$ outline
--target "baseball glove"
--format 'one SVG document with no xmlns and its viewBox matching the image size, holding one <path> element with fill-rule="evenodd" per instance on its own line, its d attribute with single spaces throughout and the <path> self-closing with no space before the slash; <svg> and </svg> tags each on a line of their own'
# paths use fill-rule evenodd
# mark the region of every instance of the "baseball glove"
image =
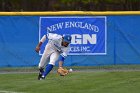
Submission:
<svg viewBox="0 0 140 93">
<path fill-rule="evenodd" d="M 57 73 L 61 76 L 65 76 L 70 72 L 68 70 L 61 67 L 59 67 L 57 71 Z"/>
</svg>

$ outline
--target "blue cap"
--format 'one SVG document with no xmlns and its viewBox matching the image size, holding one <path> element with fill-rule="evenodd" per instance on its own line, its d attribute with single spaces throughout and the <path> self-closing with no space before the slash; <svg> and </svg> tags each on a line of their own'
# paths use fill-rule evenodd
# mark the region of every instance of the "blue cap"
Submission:
<svg viewBox="0 0 140 93">
<path fill-rule="evenodd" d="M 64 35 L 63 37 L 63 41 L 69 43 L 71 43 L 71 37 L 72 39 L 71 35 Z"/>
</svg>

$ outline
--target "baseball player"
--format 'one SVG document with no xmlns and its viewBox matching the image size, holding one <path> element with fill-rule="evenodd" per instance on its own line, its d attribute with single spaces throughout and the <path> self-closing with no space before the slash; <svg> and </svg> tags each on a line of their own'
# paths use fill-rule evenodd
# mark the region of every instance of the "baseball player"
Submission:
<svg viewBox="0 0 140 93">
<path fill-rule="evenodd" d="M 48 43 L 47 43 L 43 54 L 40 60 L 40 62 L 38 66 L 39 67 L 39 71 L 38 80 L 40 80 L 45 79 L 45 78 L 49 73 L 52 69 L 55 64 L 56 61 L 60 62 L 59 63 L 59 68 L 63 69 L 63 63 L 69 51 L 69 47 L 71 42 L 71 37 L 70 35 L 66 35 L 62 36 L 57 34 L 51 33 L 48 34 L 43 36 L 40 41 L 38 45 L 37 44 L 35 51 L 36 49 L 37 54 L 38 53 L 42 44 L 43 43 L 44 43 L 46 39 L 48 39 Z M 46 67 L 45 71 L 44 72 L 45 65 Z"/>
</svg>

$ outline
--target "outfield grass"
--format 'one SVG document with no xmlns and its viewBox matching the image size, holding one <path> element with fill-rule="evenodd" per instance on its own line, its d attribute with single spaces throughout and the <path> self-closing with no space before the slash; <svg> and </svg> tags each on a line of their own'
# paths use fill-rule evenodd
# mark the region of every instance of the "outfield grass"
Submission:
<svg viewBox="0 0 140 93">
<path fill-rule="evenodd" d="M 105 66 L 77 66 L 65 67 L 69 69 L 72 68 L 77 71 L 78 70 L 80 71 L 83 70 L 81 71 L 85 70 L 83 71 L 87 70 L 85 71 L 89 70 L 93 70 L 91 71 L 95 70 L 93 71 L 102 70 L 139 70 L 140 72 L 140 65 L 109 65 Z M 34 67 L 0 67 L 0 73 L 3 72 L 37 72 L 38 71 L 38 67 L 36 66 Z M 57 67 L 52 68 L 55 70 L 56 70 L 59 68 Z"/>
<path fill-rule="evenodd" d="M 46 79 L 46 80 L 39 81 L 38 82 L 36 73 L 32 73 L 16 74 L 0 74 L 0 93 L 10 93 L 14 92 L 19 93 L 17 92 L 32 93 L 140 93 L 140 72 L 138 71 L 116 71 L 112 72 L 104 71 L 98 71 L 96 72 L 75 72 L 71 73 L 67 76 L 63 77 L 58 76 L 56 73 L 50 73 Z M 6 91 L 10 91 L 11 92 L 6 92 Z"/>
</svg>

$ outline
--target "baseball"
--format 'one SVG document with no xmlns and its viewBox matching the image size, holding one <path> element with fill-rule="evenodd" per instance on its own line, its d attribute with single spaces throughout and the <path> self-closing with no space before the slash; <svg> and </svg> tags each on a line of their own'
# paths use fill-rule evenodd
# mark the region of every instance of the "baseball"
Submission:
<svg viewBox="0 0 140 93">
<path fill-rule="evenodd" d="M 73 70 L 71 69 L 69 69 L 69 72 L 73 72 Z"/>
</svg>

